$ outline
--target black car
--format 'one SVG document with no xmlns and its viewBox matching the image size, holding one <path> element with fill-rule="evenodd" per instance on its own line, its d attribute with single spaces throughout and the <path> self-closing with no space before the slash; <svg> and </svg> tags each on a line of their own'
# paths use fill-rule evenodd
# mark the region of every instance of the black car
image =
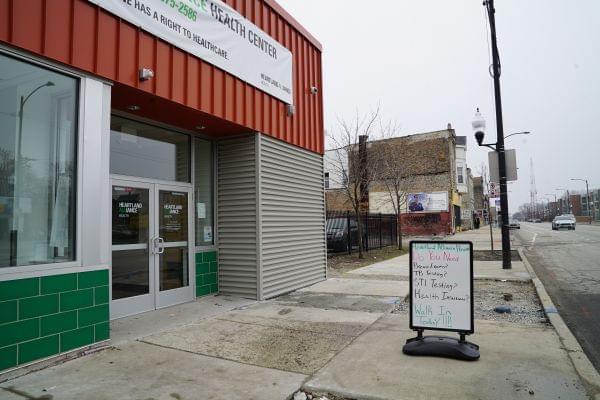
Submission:
<svg viewBox="0 0 600 400">
<path fill-rule="evenodd" d="M 329 218 L 326 223 L 327 241 L 327 249 L 333 252 L 342 252 L 348 250 L 349 236 L 350 234 L 350 246 L 358 246 L 358 227 L 355 219 L 349 219 L 350 226 L 350 230 L 348 230 L 348 218 L 344 217 Z"/>
</svg>

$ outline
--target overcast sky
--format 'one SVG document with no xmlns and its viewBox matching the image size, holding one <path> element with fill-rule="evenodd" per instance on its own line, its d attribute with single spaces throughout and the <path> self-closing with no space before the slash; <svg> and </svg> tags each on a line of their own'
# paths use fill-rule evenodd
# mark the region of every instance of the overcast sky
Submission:
<svg viewBox="0 0 600 400">
<path fill-rule="evenodd" d="M 325 115 L 326 130 L 334 129 L 338 117 L 349 118 L 358 110 L 364 113 L 381 103 L 383 117 L 399 122 L 402 135 L 445 129 L 450 122 L 458 135 L 468 136 L 468 162 L 475 175 L 480 175 L 481 164 L 487 161 L 487 149 L 477 147 L 471 127 L 475 108 L 479 107 L 487 122 L 487 141 L 495 141 L 496 129 L 492 79 L 488 73 L 490 61 L 485 11 L 481 0 L 436 0 L 420 1 L 398 0 L 278 0 L 281 4 L 323 44 Z M 518 205 L 529 201 L 530 179 L 530 159 L 533 159 L 538 199 L 547 199 L 546 193 L 562 194 L 554 188 L 585 190 L 584 182 L 572 182 L 569 178 L 588 178 L 591 187 L 600 187 L 600 0 L 496 0 L 496 12 L 498 39 L 502 68 L 501 80 L 505 134 L 521 131 L 531 131 L 533 135 L 509 137 L 505 146 L 517 149 L 519 180 L 510 186 L 509 203 L 512 212 Z"/>
</svg>

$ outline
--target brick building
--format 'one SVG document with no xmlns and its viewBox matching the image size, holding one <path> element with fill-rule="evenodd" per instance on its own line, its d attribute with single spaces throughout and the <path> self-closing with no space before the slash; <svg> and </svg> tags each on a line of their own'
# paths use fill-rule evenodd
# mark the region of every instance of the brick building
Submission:
<svg viewBox="0 0 600 400">
<path fill-rule="evenodd" d="M 401 217 L 404 233 L 417 235 L 424 234 L 448 234 L 454 232 L 461 221 L 462 197 L 457 188 L 456 143 L 455 131 L 450 126 L 443 130 L 373 141 L 368 143 L 368 154 L 379 154 L 383 145 L 392 150 L 401 161 L 401 170 L 405 171 L 403 175 L 403 191 L 407 194 L 434 194 L 439 197 L 444 192 L 445 207 L 443 210 L 427 211 L 410 211 L 406 201 L 400 205 Z M 395 207 L 393 201 L 383 182 L 376 180 L 369 186 L 368 209 L 370 213 L 395 214 Z M 342 190 L 335 186 L 329 181 L 329 188 L 326 192 L 327 211 L 345 211 L 349 209 Z M 328 159 L 333 160 L 332 152 L 340 150 L 330 150 L 325 154 L 325 176 L 335 176 L 334 166 L 326 164 Z M 465 195 L 469 185 L 465 184 Z"/>
<path fill-rule="evenodd" d="M 582 207 L 582 196 L 579 194 L 573 194 L 569 196 L 569 200 L 571 209 L 571 213 L 576 216 L 582 216 L 584 215 Z"/>
</svg>

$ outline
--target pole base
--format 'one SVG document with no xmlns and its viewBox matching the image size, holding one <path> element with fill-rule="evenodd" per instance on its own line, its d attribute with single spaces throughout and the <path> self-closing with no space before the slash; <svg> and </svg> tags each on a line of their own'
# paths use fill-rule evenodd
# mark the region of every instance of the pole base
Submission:
<svg viewBox="0 0 600 400">
<path fill-rule="evenodd" d="M 454 338 L 442 336 L 422 336 L 409 339 L 403 347 L 403 353 L 408 355 L 419 356 L 429 356 L 449 358 L 470 361 L 477 361 L 480 357 L 479 348 L 476 344 Z"/>
</svg>

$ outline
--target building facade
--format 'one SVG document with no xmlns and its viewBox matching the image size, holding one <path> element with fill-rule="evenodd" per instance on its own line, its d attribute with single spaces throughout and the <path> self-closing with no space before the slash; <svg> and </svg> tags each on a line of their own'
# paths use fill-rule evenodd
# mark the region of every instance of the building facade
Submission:
<svg viewBox="0 0 600 400">
<path fill-rule="evenodd" d="M 590 203 L 590 208 L 594 216 L 594 220 L 596 221 L 600 221 L 600 189 L 593 189 L 590 193 L 591 200 Z"/>
<path fill-rule="evenodd" d="M 487 191 L 484 187 L 484 182 L 483 177 L 473 177 L 473 195 L 474 207 L 475 213 L 479 221 L 480 226 L 487 223 L 489 202 L 487 196 Z"/>
<path fill-rule="evenodd" d="M 600 190 L 591 189 L 589 192 L 589 198 L 587 193 L 582 195 L 581 198 L 582 212 L 584 216 L 592 216 L 592 220 L 600 220 L 600 211 L 599 207 L 600 203 Z"/>
<path fill-rule="evenodd" d="M 403 234 L 448 234 L 454 232 L 456 205 L 460 208 L 460 198 L 457 188 L 455 131 L 450 127 L 445 130 L 424 133 L 367 142 L 367 156 L 370 160 L 369 165 L 377 171 L 383 171 L 383 167 L 377 165 L 378 154 L 383 154 L 382 148 L 386 149 L 386 158 L 391 154 L 398 159 L 398 172 L 402 174 L 402 199 L 399 208 L 381 179 L 373 179 L 368 189 L 368 211 L 371 213 L 396 214 L 396 208 L 400 210 Z M 333 160 L 331 164 L 325 163 L 325 173 L 330 175 L 329 188 L 326 192 L 328 211 L 352 211 L 340 186 L 332 187 L 331 176 L 335 175 L 334 171 L 338 168 L 339 150 L 328 150 L 324 158 Z M 413 199 L 423 198 L 435 199 L 436 208 L 428 211 L 420 211 L 410 207 L 410 194 Z"/>
<path fill-rule="evenodd" d="M 32 1 L 8 0 L 0 2 L 0 259 L 0 372 L 60 354 L 77 351 L 110 339 L 110 320 L 194 300 L 216 292 L 263 300 L 325 279 L 326 257 L 323 175 L 324 128 L 323 123 L 321 44 L 273 0 L 191 2 L 184 15 L 164 2 L 105 0 Z"/>
<path fill-rule="evenodd" d="M 461 230 L 469 230 L 474 229 L 474 215 L 475 211 L 474 204 L 474 185 L 472 173 L 470 168 L 466 168 L 466 175 L 465 173 L 467 191 L 465 193 L 461 193 Z"/>
</svg>

